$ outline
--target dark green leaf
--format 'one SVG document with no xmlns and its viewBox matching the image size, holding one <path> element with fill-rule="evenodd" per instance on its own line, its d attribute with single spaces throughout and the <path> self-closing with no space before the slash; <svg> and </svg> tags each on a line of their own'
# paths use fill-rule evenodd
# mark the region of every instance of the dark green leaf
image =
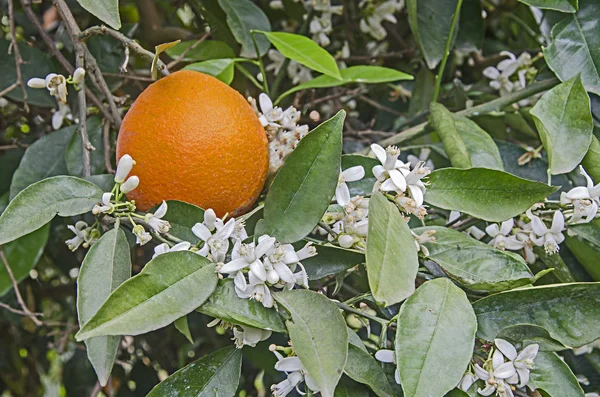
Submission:
<svg viewBox="0 0 600 397">
<path fill-rule="evenodd" d="M 222 81 L 226 84 L 230 84 L 234 77 L 234 73 L 235 59 L 229 59 L 225 58 L 223 59 L 219 59 L 209 60 L 201 62 L 190 64 L 183 68 L 185 70 L 192 70 L 210 75 L 217 78 Z"/>
<path fill-rule="evenodd" d="M 271 31 L 271 26 L 268 18 L 262 10 L 250 0 L 218 0 L 219 4 L 227 16 L 227 23 L 235 38 L 242 45 L 240 56 L 248 58 L 256 58 L 257 54 L 254 45 L 251 34 L 251 30 Z M 255 37 L 260 56 L 264 55 L 270 46 L 269 40 L 258 33 Z"/>
<path fill-rule="evenodd" d="M 367 385 L 378 397 L 390 397 L 394 395 L 380 364 L 367 352 L 351 344 L 348 350 L 348 357 L 344 371 L 349 377 L 358 382 Z"/>
<path fill-rule="evenodd" d="M 198 40 L 191 40 L 182 42 L 175 46 L 170 48 L 165 51 L 170 57 L 175 59 L 180 57 L 186 50 L 188 50 L 183 57 L 182 61 L 194 62 L 218 59 L 227 58 L 235 58 L 235 53 L 225 42 L 217 40 L 206 40 L 189 50 L 187 49 L 196 44 Z"/>
<path fill-rule="evenodd" d="M 376 179 L 372 172 L 372 168 L 380 164 L 378 160 L 374 158 L 355 154 L 349 154 L 345 155 L 342 155 L 342 170 L 356 166 L 362 166 L 365 172 L 364 178 L 359 181 L 353 182 L 347 182 L 350 192 L 351 197 L 358 195 L 362 195 L 363 196 L 372 194 L 373 189 Z"/>
<path fill-rule="evenodd" d="M 119 12 L 119 0 L 77 0 L 78 2 L 83 8 L 114 29 L 119 30 L 121 27 L 121 22 Z"/>
<path fill-rule="evenodd" d="M 314 245 L 317 251 L 317 255 L 303 260 L 302 263 L 306 270 L 309 280 L 318 280 L 330 275 L 336 274 L 342 272 L 365 262 L 365 258 L 364 253 L 359 251 L 341 248 L 336 246 L 322 245 Z M 297 248 L 301 248 L 304 244 L 300 244 Z"/>
<path fill-rule="evenodd" d="M 558 351 L 565 350 L 567 347 L 562 344 L 551 337 L 547 330 L 539 326 L 526 324 L 524 325 L 516 325 L 505 328 L 499 333 L 497 337 L 508 341 L 514 345 L 521 344 L 524 346 L 532 344 L 538 344 L 541 351 Z"/>
<path fill-rule="evenodd" d="M 103 141 L 103 131 L 102 118 L 98 117 L 90 117 L 87 122 L 87 127 L 90 143 L 95 149 L 90 152 L 92 174 L 102 174 L 105 170 L 104 148 Z M 81 135 L 78 133 L 74 133 L 66 149 L 65 157 L 66 165 L 69 174 L 75 176 L 83 176 L 82 148 Z"/>
<path fill-rule="evenodd" d="M 573 13 L 577 11 L 578 5 L 578 0 L 518 0 L 530 6 L 537 7 L 543 9 L 547 9 L 569 13 Z"/>
<path fill-rule="evenodd" d="M 171 226 L 169 233 L 185 241 L 188 241 L 195 245 L 199 241 L 198 237 L 192 233 L 191 228 L 197 223 L 203 222 L 204 218 L 204 210 L 201 208 L 185 202 L 174 200 L 167 200 L 168 209 L 166 214 L 162 219 L 167 220 Z"/>
<path fill-rule="evenodd" d="M 430 122 L 440 137 L 445 151 L 453 166 L 459 168 L 468 168 L 472 167 L 471 159 L 464 141 L 457 129 L 453 115 L 443 105 L 433 102 L 430 104 Z"/>
<path fill-rule="evenodd" d="M 334 397 L 369 397 L 370 395 L 369 391 L 366 387 L 344 375 L 340 380 L 340 381 L 335 390 Z"/>
<path fill-rule="evenodd" d="M 594 135 L 593 137 L 588 151 L 583 159 L 582 164 L 590 176 L 596 181 L 600 181 L 600 143 Z"/>
<path fill-rule="evenodd" d="M 462 139 L 466 147 L 467 152 L 474 167 L 483 167 L 493 169 L 504 170 L 504 168 L 500 152 L 494 141 L 488 133 L 467 117 L 455 115 L 454 118 L 456 128 Z"/>
<path fill-rule="evenodd" d="M 541 390 L 545 392 L 547 396 L 558 396 L 583 397 L 584 393 L 577 379 L 569 367 L 556 353 L 548 352 L 539 352 L 534 361 L 534 366 L 530 373 L 530 380 L 528 384 L 529 388 Z"/>
<path fill-rule="evenodd" d="M 463 0 L 461 7 L 460 23 L 458 27 L 458 32 L 456 42 L 457 48 L 467 51 L 472 51 L 481 50 L 483 42 L 485 29 L 484 20 L 482 14 L 481 2 L 478 0 Z"/>
<path fill-rule="evenodd" d="M 191 335 L 187 319 L 187 315 L 182 317 L 174 321 L 174 325 L 177 330 L 183 335 L 185 336 L 187 340 L 191 343 L 194 343 L 193 337 Z"/>
</svg>

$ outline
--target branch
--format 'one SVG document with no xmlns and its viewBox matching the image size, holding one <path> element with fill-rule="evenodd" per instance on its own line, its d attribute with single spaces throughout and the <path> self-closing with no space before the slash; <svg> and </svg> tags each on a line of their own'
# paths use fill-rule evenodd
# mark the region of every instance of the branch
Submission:
<svg viewBox="0 0 600 397">
<path fill-rule="evenodd" d="M 171 69 L 172 68 L 182 61 L 187 53 L 195 48 L 207 39 L 211 34 L 211 32 L 207 32 L 201 37 L 193 44 L 185 49 L 178 57 L 168 64 L 167 65 L 167 69 Z"/>
<path fill-rule="evenodd" d="M 22 92 L 23 98 L 24 108 L 27 113 L 29 112 L 29 107 L 27 101 L 28 97 L 26 88 L 22 75 L 21 67 L 24 63 L 22 58 L 20 52 L 16 38 L 15 24 L 14 17 L 14 7 L 13 0 L 8 0 L 8 11 L 10 31 L 10 35 L 12 47 L 14 54 L 16 70 L 17 79 L 16 84 L 20 86 Z"/>
<path fill-rule="evenodd" d="M 12 84 L 4 89 L 5 90 L 0 91 L 0 97 L 2 97 L 9 93 L 18 87 L 20 85 L 16 82 Z"/>
<path fill-rule="evenodd" d="M 105 167 L 108 173 L 114 174 L 115 170 L 112 168 L 110 152 L 111 151 L 110 138 L 110 124 L 105 121 L 103 127 L 103 139 L 104 153 L 104 157 Z"/>
<path fill-rule="evenodd" d="M 78 92 L 79 122 L 79 130 L 82 142 L 82 154 L 83 176 L 85 177 L 91 175 L 91 162 L 90 151 L 92 147 L 89 138 L 87 128 L 87 110 L 85 88 L 85 75 L 79 84 L 80 88 Z M 78 42 L 75 47 L 76 51 L 76 64 L 77 68 L 84 68 L 84 51 L 82 43 Z"/>
</svg>

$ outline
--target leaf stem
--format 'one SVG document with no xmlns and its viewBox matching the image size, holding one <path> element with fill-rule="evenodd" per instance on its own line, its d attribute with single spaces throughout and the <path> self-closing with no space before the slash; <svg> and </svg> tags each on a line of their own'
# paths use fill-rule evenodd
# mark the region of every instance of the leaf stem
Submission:
<svg viewBox="0 0 600 397">
<path fill-rule="evenodd" d="M 255 35 L 258 32 L 254 30 L 251 30 L 251 35 L 254 46 L 256 53 L 257 59 L 259 63 L 258 67 L 259 65 L 260 72 L 263 78 L 263 89 L 266 94 L 269 95 L 269 90 L 266 73 L 258 45 Z"/>
<path fill-rule="evenodd" d="M 235 68 L 239 71 L 253 83 L 258 89 L 263 90 L 263 87 L 249 71 L 243 66 L 236 62 L 235 64 Z"/>
<path fill-rule="evenodd" d="M 375 316 L 369 314 L 340 302 L 334 302 L 336 303 L 338 307 L 347 312 L 355 314 L 362 317 L 376 322 L 383 326 L 387 326 L 388 325 L 388 321 Z"/>
<path fill-rule="evenodd" d="M 443 57 L 436 78 L 434 93 L 432 101 L 437 102 L 442 81 L 447 61 L 450 54 L 451 47 L 454 39 L 454 32 L 459 19 L 462 2 L 464 0 L 458 0 L 455 11 L 453 17 L 451 26 L 447 40 Z"/>
</svg>

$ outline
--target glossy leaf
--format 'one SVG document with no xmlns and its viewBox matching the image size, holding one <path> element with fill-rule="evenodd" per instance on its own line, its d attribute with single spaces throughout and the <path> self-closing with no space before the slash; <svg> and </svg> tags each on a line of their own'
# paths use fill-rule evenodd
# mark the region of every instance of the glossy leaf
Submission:
<svg viewBox="0 0 600 397">
<path fill-rule="evenodd" d="M 442 141 L 444 149 L 453 166 L 459 168 L 468 168 L 472 167 L 472 162 L 464 140 L 457 129 L 453 115 L 443 105 L 433 102 L 430 104 L 430 122 Z"/>
<path fill-rule="evenodd" d="M 552 43 L 547 47 L 543 49 L 545 59 L 549 66 L 562 81 L 566 81 L 581 73 L 581 79 L 587 91 L 600 95 L 600 38 L 597 27 L 597 17 L 600 13 L 600 4 L 595 0 L 579 0 L 579 9 L 577 13 L 568 15 L 554 26 L 551 31 Z"/>
<path fill-rule="evenodd" d="M 390 386 L 380 364 L 367 352 L 351 344 L 350 343 L 348 351 L 348 357 L 344 371 L 349 377 L 358 382 L 367 385 L 378 397 L 390 397 L 394 395 L 393 391 Z"/>
<path fill-rule="evenodd" d="M 240 56 L 247 58 L 256 58 L 257 54 L 254 45 L 251 34 L 251 30 L 271 31 L 271 26 L 268 18 L 262 10 L 250 0 L 217 0 L 227 17 L 227 24 L 236 40 L 242 45 Z M 266 37 L 256 33 L 255 38 L 258 48 L 260 56 L 264 55 L 270 46 L 270 44 Z"/>
<path fill-rule="evenodd" d="M 600 181 L 600 142 L 594 135 L 593 137 L 588 151 L 583 159 L 582 164 L 590 176 L 596 181 Z"/>
<path fill-rule="evenodd" d="M 342 144 L 342 129 L 345 116 L 345 112 L 341 110 L 335 116 L 321 124 L 300 141 L 297 147 L 289 156 L 275 178 L 265 199 L 264 214 L 264 221 L 261 225 L 261 234 L 268 234 L 273 236 L 283 243 L 289 243 L 297 241 L 309 234 L 318 223 L 327 209 L 338 182 Z"/>
<path fill-rule="evenodd" d="M 289 311 L 291 318 L 286 323 L 292 343 L 301 362 L 319 387 L 323 397 L 333 397 L 335 389 L 344 369 L 348 353 L 348 335 L 345 321 L 336 305 L 323 295 L 309 290 L 291 290 L 274 294 L 276 301 Z"/>
<path fill-rule="evenodd" d="M 234 285 L 232 280 L 220 280 L 217 287 L 211 296 L 197 310 L 198 312 L 236 324 L 245 325 L 257 328 L 270 330 L 283 333 L 287 331 L 277 311 L 273 308 L 265 308 L 261 303 L 254 300 L 239 298 L 235 292 Z"/>
<path fill-rule="evenodd" d="M 477 325 L 477 320 L 466 294 L 446 278 L 439 278 L 427 282 L 417 289 L 413 295 L 402 305 L 399 313 L 395 345 L 398 369 L 404 394 L 416 397 L 441 396 L 453 389 L 461 379 L 472 357 Z"/>
<path fill-rule="evenodd" d="M 523 179 L 502 171 L 483 168 L 460 169 L 452 168 L 447 168 L 434 171 L 429 176 L 429 184 L 424 200 L 430 204 L 448 210 L 456 210 L 490 222 L 501 222 L 524 212 L 534 204 L 543 200 L 558 188 Z"/>
<path fill-rule="evenodd" d="M 528 384 L 528 388 L 534 388 L 544 392 L 549 396 L 558 396 L 583 397 L 584 393 L 577 379 L 569 367 L 556 353 L 548 352 L 539 352 L 534 361 L 534 366 L 530 373 L 530 380 Z"/>
<path fill-rule="evenodd" d="M 114 290 L 131 276 L 131 260 L 129 246 L 125 234 L 121 229 L 115 228 L 105 233 L 89 250 L 82 263 L 77 282 L 77 304 L 78 320 L 81 328 L 92 318 Z M 122 336 L 101 336 L 86 340 L 87 354 L 102 386 L 106 385 L 111 372 Z"/>
<path fill-rule="evenodd" d="M 235 397 L 241 375 L 242 351 L 231 347 L 225 347 L 213 353 L 206 355 L 174 373 L 151 390 L 147 397 L 216 397 Z"/>
<path fill-rule="evenodd" d="M 233 59 L 224 58 L 222 59 L 209 60 L 188 65 L 183 68 L 185 70 L 192 70 L 210 75 L 229 85 L 232 81 L 234 77 L 234 72 L 235 60 Z"/>
<path fill-rule="evenodd" d="M 197 45 L 197 40 L 191 40 L 189 41 L 184 41 L 173 47 L 165 51 L 171 58 L 176 59 L 183 55 L 182 61 L 195 62 L 235 57 L 235 53 L 227 43 L 217 40 L 206 40 Z M 193 48 L 188 49 L 193 46 Z"/>
<path fill-rule="evenodd" d="M 313 245 L 317 251 L 317 255 L 303 260 L 302 263 L 308 275 L 309 280 L 318 280 L 328 276 L 340 273 L 365 262 L 365 257 L 363 252 L 330 245 Z M 304 243 L 298 245 L 297 249 L 301 249 Z"/>
<path fill-rule="evenodd" d="M 137 335 L 161 328 L 196 309 L 211 295 L 217 284 L 217 277 L 214 265 L 209 263 L 207 259 L 197 254 L 185 251 L 162 254 L 151 260 L 140 273 L 127 281 L 117 288 L 93 317 L 77 332 L 76 339 L 79 341 L 102 335 Z"/>
<path fill-rule="evenodd" d="M 173 322 L 175 327 L 180 333 L 186 337 L 186 338 L 190 343 L 194 343 L 194 341 L 189 329 L 188 321 L 187 320 L 187 316 L 183 316 Z"/>
<path fill-rule="evenodd" d="M 377 180 L 372 171 L 373 167 L 380 165 L 379 161 L 374 158 L 356 154 L 346 154 L 341 157 L 343 171 L 344 170 L 356 166 L 362 166 L 365 172 L 365 176 L 359 181 L 351 182 L 347 182 L 350 192 L 351 197 L 358 195 L 372 195 L 373 187 Z"/>
<path fill-rule="evenodd" d="M 119 0 L 76 0 L 83 8 L 114 29 L 119 30 L 121 27 L 121 22 L 119 12 Z"/>
<path fill-rule="evenodd" d="M 414 37 L 420 47 L 429 69 L 434 69 L 442 59 L 444 55 L 447 39 L 450 33 L 452 22 L 454 12 L 457 6 L 458 0 L 407 0 L 406 5 L 410 27 Z"/>
<path fill-rule="evenodd" d="M 169 231 L 170 234 L 183 240 L 196 244 L 200 239 L 192 233 L 191 228 L 197 223 L 203 222 L 204 218 L 204 210 L 201 208 L 185 202 L 176 200 L 168 200 L 167 203 L 168 209 L 166 215 L 162 218 L 170 223 L 171 227 Z"/>
<path fill-rule="evenodd" d="M 523 3 L 537 8 L 546 9 L 564 12 L 569 13 L 573 13 L 577 11 L 578 5 L 578 0 L 518 0 Z"/>
<path fill-rule="evenodd" d="M 547 153 L 552 174 L 561 174 L 570 172 L 578 166 L 587 152 L 592 139 L 593 121 L 590 109 L 590 100 L 578 75 L 570 80 L 558 85 L 545 94 L 541 98 L 531 110 L 532 115 Z"/>
<path fill-rule="evenodd" d="M 87 122 L 87 127 L 90 143 L 95 149 L 90 152 L 91 168 L 92 174 L 100 174 L 105 172 L 104 145 L 103 144 L 103 125 L 102 118 L 98 117 L 90 117 Z M 66 165 L 69 174 L 75 176 L 83 176 L 82 151 L 81 135 L 75 132 L 71 138 L 66 149 L 65 157 Z"/>
<path fill-rule="evenodd" d="M 473 306 L 478 318 L 478 336 L 491 342 L 505 327 L 521 324 L 537 325 L 546 329 L 552 338 L 569 347 L 578 347 L 600 338 L 600 315 L 597 308 L 600 303 L 600 283 L 573 283 L 518 289 L 497 294 L 478 300 Z"/>
<path fill-rule="evenodd" d="M 366 255 L 366 261 L 369 283 L 374 299 L 388 306 L 403 301 L 414 292 L 417 272 L 419 265 L 417 251 L 414 240 L 407 223 L 394 204 L 390 202 L 380 193 L 375 193 L 371 198 L 369 204 L 369 237 Z"/>
<path fill-rule="evenodd" d="M 456 128 L 464 143 L 473 167 L 483 167 L 493 169 L 504 170 L 503 162 L 499 150 L 494 141 L 488 133 L 467 117 L 454 115 L 454 120 Z"/>
<path fill-rule="evenodd" d="M 17 282 L 19 282 L 26 278 L 31 270 L 36 266 L 42 255 L 48 239 L 50 227 L 46 225 L 32 232 L 6 244 L 2 245 L 2 250 Z M 0 298 L 13 288 L 11 280 L 3 263 L 0 263 Z"/>
<path fill-rule="evenodd" d="M 308 37 L 291 33 L 281 32 L 267 32 L 261 31 L 274 46 L 286 57 L 316 71 L 332 77 L 338 79 L 342 78 L 335 60 L 328 52 Z"/>
<path fill-rule="evenodd" d="M 531 344 L 538 344 L 540 351 L 560 351 L 568 348 L 550 336 L 547 330 L 539 326 L 526 324 L 516 325 L 505 328 L 498 334 L 497 338 L 503 339 L 509 341 L 514 345 L 521 344 L 524 346 Z"/>
<path fill-rule="evenodd" d="M 594 281 L 600 281 L 600 263 L 598 259 L 600 256 L 600 248 L 598 220 L 594 220 L 591 224 L 583 224 L 570 226 L 569 233 L 566 237 L 565 243 L 573 255 Z M 576 235 L 569 235 L 576 232 Z"/>
<path fill-rule="evenodd" d="M 514 288 L 532 283 L 535 279 L 523 258 L 515 253 L 495 249 L 489 245 L 474 239 L 464 233 L 444 227 L 423 227 L 425 228 L 414 229 L 415 233 L 420 234 L 427 230 L 435 230 L 435 242 L 425 244 L 430 253 L 428 258 L 434 261 L 454 280 L 463 286 L 472 289 L 496 292 Z"/>
<path fill-rule="evenodd" d="M 75 177 L 63 176 L 57 176 L 40 181 L 28 187 L 17 195 L 9 204 L 0 217 L 0 245 L 7 243 L 36 230 L 48 223 L 57 215 L 64 217 L 82 214 L 91 210 L 96 204 L 100 202 L 103 191 L 93 183 Z"/>
</svg>

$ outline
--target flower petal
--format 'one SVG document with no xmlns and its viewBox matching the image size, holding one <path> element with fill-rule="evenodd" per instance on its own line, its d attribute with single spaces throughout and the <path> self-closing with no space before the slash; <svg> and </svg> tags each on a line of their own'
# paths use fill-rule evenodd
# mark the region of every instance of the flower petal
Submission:
<svg viewBox="0 0 600 397">
<path fill-rule="evenodd" d="M 197 223 L 192 227 L 192 231 L 194 235 L 195 235 L 203 241 L 207 241 L 212 235 L 210 231 L 207 226 L 201 223 Z"/>
<path fill-rule="evenodd" d="M 351 167 L 343 171 L 342 174 L 345 180 L 349 182 L 352 182 L 360 180 L 365 176 L 365 171 L 363 167 L 359 165 L 360 166 L 357 166 Z"/>
<path fill-rule="evenodd" d="M 372 144 L 370 147 L 373 152 L 382 165 L 386 163 L 385 162 L 387 157 L 386 152 L 384 148 L 377 144 Z"/>
<path fill-rule="evenodd" d="M 511 361 L 515 360 L 517 357 L 517 351 L 515 347 L 509 342 L 503 339 L 498 338 L 494 340 L 494 343 L 499 350 Z"/>
<path fill-rule="evenodd" d="M 346 206 L 350 201 L 350 194 L 349 189 L 346 183 L 342 183 L 337 186 L 335 194 L 335 198 L 338 204 L 342 206 Z"/>
</svg>

